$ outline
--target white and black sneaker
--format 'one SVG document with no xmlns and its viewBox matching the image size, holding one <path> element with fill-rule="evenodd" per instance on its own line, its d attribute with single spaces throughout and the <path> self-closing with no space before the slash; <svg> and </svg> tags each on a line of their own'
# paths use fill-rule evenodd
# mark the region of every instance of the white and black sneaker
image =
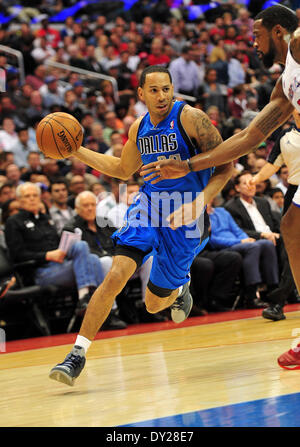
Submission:
<svg viewBox="0 0 300 447">
<path fill-rule="evenodd" d="M 84 348 L 75 345 L 70 353 L 68 354 L 63 362 L 55 366 L 50 372 L 49 377 L 52 379 L 68 385 L 73 386 L 75 380 L 80 374 L 85 365 L 86 360 L 85 356 L 85 352 Z"/>
<path fill-rule="evenodd" d="M 189 290 L 190 282 L 190 281 L 183 285 L 183 289 L 181 295 L 178 296 L 175 301 L 170 307 L 171 311 L 171 315 L 173 322 L 178 323 L 180 323 L 184 321 L 189 315 L 193 305 L 193 300 Z"/>
</svg>

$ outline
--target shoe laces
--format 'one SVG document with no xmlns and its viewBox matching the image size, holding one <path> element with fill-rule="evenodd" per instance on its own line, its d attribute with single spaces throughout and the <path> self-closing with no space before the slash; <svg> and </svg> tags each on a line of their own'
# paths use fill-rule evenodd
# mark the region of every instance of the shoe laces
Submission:
<svg viewBox="0 0 300 447">
<path fill-rule="evenodd" d="M 171 308 L 175 310 L 181 310 L 182 306 L 184 301 L 182 297 L 178 296 L 180 297 L 177 297 L 175 301 L 172 305 Z"/>
<path fill-rule="evenodd" d="M 70 353 L 66 358 L 64 362 L 64 365 L 70 367 L 76 368 L 80 366 L 82 361 L 82 356 L 73 354 L 74 353 Z"/>
</svg>

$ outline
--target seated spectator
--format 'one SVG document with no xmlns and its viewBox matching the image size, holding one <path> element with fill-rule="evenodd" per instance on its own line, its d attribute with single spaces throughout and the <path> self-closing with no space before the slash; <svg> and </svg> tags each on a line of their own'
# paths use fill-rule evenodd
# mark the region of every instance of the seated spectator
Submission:
<svg viewBox="0 0 300 447">
<path fill-rule="evenodd" d="M 242 256 L 237 252 L 226 250 L 213 250 L 209 245 L 207 249 L 200 253 L 194 260 L 191 267 L 191 291 L 195 305 L 192 311 L 194 315 L 201 315 L 205 314 L 204 310 L 211 312 L 222 312 L 230 310 L 232 306 L 234 285 L 242 267 Z"/>
<path fill-rule="evenodd" d="M 226 105 L 227 99 L 227 88 L 217 82 L 217 74 L 216 70 L 211 68 L 207 68 L 203 84 L 201 87 L 202 91 L 202 97 L 204 100 L 204 110 L 206 111 L 211 105 L 217 106 L 220 112 L 221 116 L 226 115 L 227 109 Z"/>
<path fill-rule="evenodd" d="M 4 203 L 8 201 L 9 200 L 15 199 L 16 195 L 15 194 L 15 188 L 10 182 L 6 182 L 0 186 L 0 206 L 2 207 Z"/>
<path fill-rule="evenodd" d="M 88 189 L 93 183 L 97 182 L 97 178 L 93 175 L 87 172 L 87 168 L 86 164 L 75 158 L 72 158 L 71 164 L 71 168 L 67 175 L 66 174 L 66 179 L 70 182 L 73 177 L 78 175 L 83 177 L 85 183 L 86 183 Z"/>
<path fill-rule="evenodd" d="M 36 264 L 34 275 L 35 283 L 42 286 L 54 285 L 60 287 L 77 287 L 79 300 L 75 311 L 84 313 L 93 292 L 103 280 L 104 276 L 97 256 L 91 254 L 88 245 L 85 241 L 79 241 L 73 244 L 66 253 L 59 248 L 59 237 L 54 226 L 49 220 L 49 216 L 40 212 L 40 189 L 38 185 L 27 182 L 17 188 L 16 195 L 20 203 L 20 211 L 7 219 L 5 229 L 5 239 L 13 263 L 35 260 Z"/>
<path fill-rule="evenodd" d="M 284 195 L 287 191 L 289 186 L 288 178 L 289 176 L 289 172 L 288 167 L 284 164 L 278 169 L 277 173 L 278 179 L 279 177 L 279 181 L 276 185 L 276 187 L 281 189 Z"/>
<path fill-rule="evenodd" d="M 109 146 L 105 143 L 103 135 L 103 127 L 100 123 L 96 122 L 91 126 L 91 137 L 92 137 L 96 140 L 97 144 L 97 152 L 104 153 L 108 150 Z"/>
<path fill-rule="evenodd" d="M 121 120 L 118 119 L 115 112 L 107 112 L 105 115 L 105 126 L 103 132 L 103 138 L 105 143 L 109 146 L 110 146 L 110 142 L 111 134 L 114 132 L 122 133 L 123 131 L 124 126 Z"/>
<path fill-rule="evenodd" d="M 197 64 L 193 61 L 193 49 L 189 46 L 185 46 L 182 51 L 180 57 L 179 57 L 170 62 L 169 70 L 171 74 L 174 86 L 174 91 L 180 93 L 191 96 L 198 96 L 198 89 L 200 85 L 200 81 Z"/>
<path fill-rule="evenodd" d="M 34 70 L 33 74 L 28 74 L 26 77 L 25 82 L 32 87 L 33 90 L 38 90 L 45 84 L 45 80 L 47 73 L 47 69 L 45 65 L 43 64 L 39 64 Z"/>
<path fill-rule="evenodd" d="M 29 139 L 29 133 L 27 127 L 17 128 L 18 141 L 11 148 L 12 153 L 13 151 L 14 157 L 14 161 L 16 165 L 20 168 L 28 168 L 28 156 L 30 152 L 37 152 L 38 150 L 37 144 L 33 144 Z"/>
<path fill-rule="evenodd" d="M 17 144 L 18 140 L 18 136 L 16 132 L 16 126 L 13 119 L 9 117 L 7 117 L 3 119 L 2 124 L 2 130 L 0 130 L 0 148 L 4 151 L 11 151 L 12 147 Z"/>
<path fill-rule="evenodd" d="M 23 182 L 21 179 L 21 171 L 19 167 L 15 164 L 14 163 L 10 164 L 6 167 L 5 174 L 7 178 L 8 182 L 9 182 L 14 186 L 16 187 Z"/>
<path fill-rule="evenodd" d="M 74 209 L 75 207 L 75 199 L 78 194 L 88 189 L 87 184 L 86 184 L 83 176 L 79 175 L 73 175 L 69 183 L 69 190 L 70 196 L 69 194 L 67 205 Z"/>
<path fill-rule="evenodd" d="M 45 85 L 42 86 L 39 90 L 42 96 L 43 103 L 43 107 L 47 109 L 49 109 L 53 106 L 55 105 L 60 106 L 64 106 L 64 90 L 58 83 L 58 79 L 54 76 L 50 75 L 45 78 Z"/>
<path fill-rule="evenodd" d="M 49 210 L 49 213 L 52 219 L 59 235 L 62 231 L 65 224 L 75 215 L 75 211 L 67 204 L 68 200 L 68 190 L 66 181 L 63 179 L 58 179 L 52 181 L 49 188 L 51 196 L 52 205 Z"/>
<path fill-rule="evenodd" d="M 244 171 L 235 178 L 235 187 L 239 195 L 228 201 L 225 207 L 231 214 L 240 228 L 250 237 L 257 240 L 266 239 L 272 242 L 276 247 L 280 275 L 281 275 L 279 287 L 269 294 L 267 298 L 271 304 L 268 309 L 266 318 L 277 320 L 285 318 L 282 311 L 285 301 L 294 294 L 295 286 L 289 265 L 288 259 L 282 238 L 280 234 L 279 222 L 273 214 L 268 200 L 255 196 L 256 189 L 255 184 L 251 184 L 252 176 L 248 171 Z"/>
<path fill-rule="evenodd" d="M 91 252 L 98 257 L 104 277 L 105 277 L 112 265 L 112 258 L 114 254 L 114 245 L 112 240 L 110 237 L 116 229 L 114 227 L 105 225 L 98 225 L 96 218 L 96 197 L 91 191 L 85 191 L 77 195 L 75 202 L 75 206 L 77 214 L 66 223 L 63 230 L 74 232 L 78 227 L 82 233 L 82 240 L 86 241 Z M 109 320 L 110 326 L 116 329 L 122 329 L 127 325 L 117 317 L 117 306 L 115 304 L 110 315 Z"/>
<path fill-rule="evenodd" d="M 29 181 L 31 173 L 41 174 L 42 172 L 41 157 L 41 153 L 39 152 L 30 152 L 27 156 L 27 165 L 26 169 L 22 172 L 21 179 L 24 181 Z"/>
<path fill-rule="evenodd" d="M 1 222 L 4 229 L 5 225 L 8 218 L 13 215 L 18 213 L 20 208 L 20 202 L 15 198 L 10 198 L 10 199 L 4 202 L 1 206 Z"/>
<path fill-rule="evenodd" d="M 274 290 L 277 286 L 279 281 L 278 276 L 278 266 L 276 250 L 275 246 L 271 241 L 262 239 L 257 240 L 248 236 L 236 223 L 230 213 L 223 208 L 213 208 L 211 202 L 207 208 L 208 213 L 210 217 L 211 227 L 210 244 L 213 249 L 224 249 L 236 251 L 242 255 L 243 259 L 243 275 L 244 289 L 247 307 L 264 307 L 264 303 L 258 302 L 256 294 L 260 284 L 266 284 L 268 287 L 268 291 Z"/>
</svg>

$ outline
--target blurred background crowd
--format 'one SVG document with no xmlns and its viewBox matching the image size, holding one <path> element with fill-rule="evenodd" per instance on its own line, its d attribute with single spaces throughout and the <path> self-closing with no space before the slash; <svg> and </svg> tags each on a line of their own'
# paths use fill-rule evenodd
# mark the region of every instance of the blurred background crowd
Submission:
<svg viewBox="0 0 300 447">
<path fill-rule="evenodd" d="M 275 64 L 268 71 L 262 66 L 253 46 L 253 22 L 263 3 L 259 1 L 223 1 L 217 2 L 156 0 L 122 1 L 26 0 L 22 1 L 2 0 L 0 4 L 0 198 L 2 230 L 1 246 L 7 255 L 11 255 L 5 234 L 7 221 L 24 206 L 23 197 L 15 191 L 21 183 L 30 182 L 39 185 L 41 212 L 52 217 L 58 236 L 78 214 L 87 223 L 100 218 L 110 219 L 113 228 L 118 228 L 132 197 L 142 183 L 138 173 L 127 182 L 127 194 L 120 193 L 120 181 L 103 175 L 73 158 L 62 160 L 47 159 L 38 150 L 35 138 L 35 129 L 39 121 L 50 112 L 61 111 L 70 113 L 80 121 L 84 130 L 83 145 L 96 152 L 111 154 L 120 157 L 128 136 L 128 130 L 135 119 L 148 111 L 136 95 L 140 75 L 145 66 L 158 64 L 169 68 L 173 80 L 176 98 L 205 111 L 225 139 L 245 128 L 257 114 L 269 101 L 271 92 L 284 67 Z M 231 244 L 210 244 L 193 264 L 191 289 L 196 303 L 191 316 L 239 308 L 264 307 L 268 292 L 277 286 L 284 263 L 278 250 L 277 277 L 269 284 L 262 267 L 261 277 L 250 290 L 244 279 L 242 255 L 229 249 Z M 257 173 L 267 162 L 268 155 L 282 131 L 294 125 L 293 117 L 253 152 L 235 161 L 235 174 L 211 206 L 212 210 L 221 208 L 231 213 L 243 234 L 236 234 L 236 242 L 249 238 L 259 240 L 263 231 L 253 233 L 253 228 L 236 216 L 233 201 L 238 198 L 258 197 L 266 203 L 269 215 L 265 217 L 267 232 L 279 234 L 284 195 L 288 186 L 288 170 L 284 164 L 272 178 L 257 185 L 255 191 L 247 191 L 243 185 L 243 177 Z M 131 280 L 123 298 L 117 301 L 108 329 L 121 328 L 130 324 L 148 321 L 164 321 L 169 318 L 167 312 L 157 316 L 147 316 L 143 304 L 143 294 L 149 268 Z M 95 215 L 85 215 L 81 202 L 92 198 L 95 202 Z M 280 3 L 294 9 L 300 21 L 300 6 L 293 0 Z M 4 325 L 9 322 L 4 305 L 0 310 L 0 319 Z M 297 294 L 294 289 L 284 302 L 298 302 Z M 109 243 L 100 255 L 114 255 Z M 105 246 L 103 228 L 96 229 L 104 239 L 98 246 Z M 87 190 L 93 195 L 83 195 Z"/>
</svg>

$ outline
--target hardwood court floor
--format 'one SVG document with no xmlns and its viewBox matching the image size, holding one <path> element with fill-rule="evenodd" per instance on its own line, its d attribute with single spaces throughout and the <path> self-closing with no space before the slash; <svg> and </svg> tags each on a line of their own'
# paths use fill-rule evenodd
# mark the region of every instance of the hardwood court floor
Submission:
<svg viewBox="0 0 300 447">
<path fill-rule="evenodd" d="M 53 337 L 30 341 L 7 342 L 7 350 L 17 350 L 13 352 L 0 353 L 0 381 L 1 385 L 0 402 L 0 427 L 107 427 L 128 425 L 183 414 L 222 407 L 262 399 L 268 399 L 300 392 L 300 371 L 284 371 L 276 363 L 278 355 L 290 348 L 293 340 L 300 335 L 300 305 L 291 305 L 285 321 L 273 322 L 262 319 L 259 311 L 240 311 L 212 316 L 190 318 L 180 326 L 170 323 L 144 325 L 132 333 L 141 330 L 146 332 L 127 335 L 130 331 L 119 331 L 113 334 L 99 333 L 88 353 L 86 366 L 73 388 L 48 379 L 50 367 L 63 360 L 73 345 L 75 334 L 63 338 Z"/>
</svg>

